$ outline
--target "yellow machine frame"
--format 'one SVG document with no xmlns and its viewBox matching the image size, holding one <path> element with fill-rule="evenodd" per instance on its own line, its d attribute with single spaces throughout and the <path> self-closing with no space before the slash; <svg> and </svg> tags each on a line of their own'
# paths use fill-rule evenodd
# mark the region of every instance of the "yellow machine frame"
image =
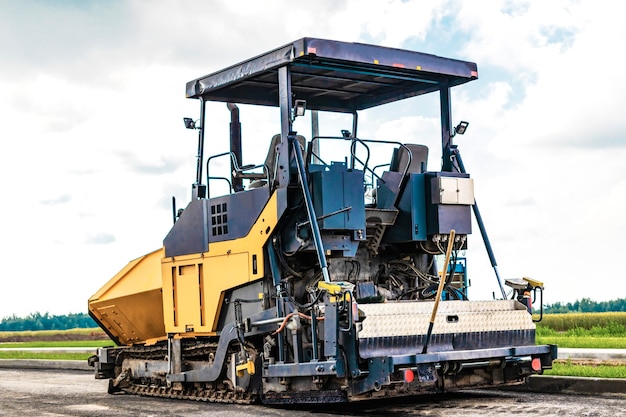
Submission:
<svg viewBox="0 0 626 417">
<path fill-rule="evenodd" d="M 204 335 L 216 335 L 219 316 L 224 300 L 225 291 L 253 281 L 263 279 L 264 272 L 263 248 L 278 222 L 277 196 L 274 192 L 246 236 L 233 240 L 209 243 L 207 252 L 174 257 L 164 257 L 164 248 L 159 249 L 132 261 L 116 275 L 89 300 L 89 309 L 92 315 L 105 325 L 110 336 L 121 345 L 144 343 L 151 344 L 174 333 L 187 336 Z"/>
<path fill-rule="evenodd" d="M 263 248 L 278 221 L 277 199 L 274 193 L 246 236 L 239 239 L 210 243 L 207 252 L 183 256 L 163 258 L 162 263 L 164 319 L 166 333 L 215 335 L 224 298 L 225 291 L 262 278 L 264 274 Z M 256 267 L 252 266 L 256 261 Z"/>
</svg>

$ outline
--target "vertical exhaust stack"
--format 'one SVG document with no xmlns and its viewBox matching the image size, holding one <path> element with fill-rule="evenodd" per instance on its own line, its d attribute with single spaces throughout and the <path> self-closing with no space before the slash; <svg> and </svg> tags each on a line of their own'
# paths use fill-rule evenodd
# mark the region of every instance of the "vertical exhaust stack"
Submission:
<svg viewBox="0 0 626 417">
<path fill-rule="evenodd" d="M 227 106 L 231 114 L 230 131 L 230 150 L 236 160 L 237 166 L 241 166 L 242 158 L 241 124 L 239 118 L 239 109 L 237 105 L 233 103 L 227 103 Z M 235 175 L 235 165 L 233 160 L 231 158 L 231 175 L 232 185 L 235 192 L 243 191 L 243 180 Z"/>
<path fill-rule="evenodd" d="M 204 99 L 200 99 L 200 127 L 194 126 L 194 128 L 198 129 L 198 150 L 197 155 L 196 178 L 196 182 L 192 186 L 192 196 L 193 200 L 206 198 L 208 184 L 204 185 L 202 183 L 202 169 L 204 157 L 203 158 L 204 150 L 204 131 L 206 103 Z"/>
</svg>

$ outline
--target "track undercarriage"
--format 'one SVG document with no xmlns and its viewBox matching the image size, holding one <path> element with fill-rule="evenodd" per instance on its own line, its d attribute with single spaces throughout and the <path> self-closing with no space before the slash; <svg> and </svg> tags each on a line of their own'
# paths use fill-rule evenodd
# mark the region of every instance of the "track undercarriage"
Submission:
<svg viewBox="0 0 626 417">
<path fill-rule="evenodd" d="M 167 381 L 167 372 L 160 372 L 155 369 L 169 367 L 168 354 L 168 343 L 162 342 L 152 346 L 142 346 L 117 349 L 115 378 L 110 379 L 109 388 L 109 393 L 122 392 L 144 396 L 214 402 L 247 404 L 255 402 L 259 396 L 259 378 L 252 376 L 245 378 L 238 378 L 232 364 L 233 359 L 237 358 L 241 351 L 240 347 L 234 344 L 230 347 L 223 370 L 215 381 L 209 382 L 173 382 Z M 183 344 L 183 368 L 192 369 L 213 364 L 218 345 L 216 342 L 190 340 Z M 255 351 L 248 345 L 246 350 L 253 362 L 257 356 Z"/>
</svg>

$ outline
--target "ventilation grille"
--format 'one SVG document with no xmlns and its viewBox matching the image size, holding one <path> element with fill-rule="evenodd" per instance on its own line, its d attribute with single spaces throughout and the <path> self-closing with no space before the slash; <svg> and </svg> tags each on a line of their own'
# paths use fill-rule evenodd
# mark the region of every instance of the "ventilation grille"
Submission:
<svg viewBox="0 0 626 417">
<path fill-rule="evenodd" d="M 218 236 L 223 235 L 228 233 L 228 227 L 227 223 L 228 219 L 227 212 L 227 203 L 219 203 L 221 204 L 211 205 L 211 224 L 212 236 Z"/>
</svg>

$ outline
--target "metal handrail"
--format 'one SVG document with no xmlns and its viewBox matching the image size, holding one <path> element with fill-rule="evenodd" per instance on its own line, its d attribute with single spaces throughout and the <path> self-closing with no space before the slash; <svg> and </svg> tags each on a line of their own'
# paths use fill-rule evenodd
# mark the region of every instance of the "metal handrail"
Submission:
<svg viewBox="0 0 626 417">
<path fill-rule="evenodd" d="M 226 177 L 210 176 L 209 172 L 209 168 L 211 160 L 228 155 L 230 156 L 231 161 L 233 168 L 233 176 L 245 179 L 265 179 L 269 183 L 269 169 L 265 164 L 255 165 L 247 165 L 239 167 L 237 160 L 233 152 L 229 151 L 207 157 L 206 166 L 207 190 L 207 198 L 210 198 L 210 193 L 209 180 L 214 179 L 226 180 L 228 182 L 231 195 L 233 191 L 232 182 Z M 256 169 L 263 168 L 263 173 L 256 173 L 242 174 L 246 171 Z"/>
</svg>

